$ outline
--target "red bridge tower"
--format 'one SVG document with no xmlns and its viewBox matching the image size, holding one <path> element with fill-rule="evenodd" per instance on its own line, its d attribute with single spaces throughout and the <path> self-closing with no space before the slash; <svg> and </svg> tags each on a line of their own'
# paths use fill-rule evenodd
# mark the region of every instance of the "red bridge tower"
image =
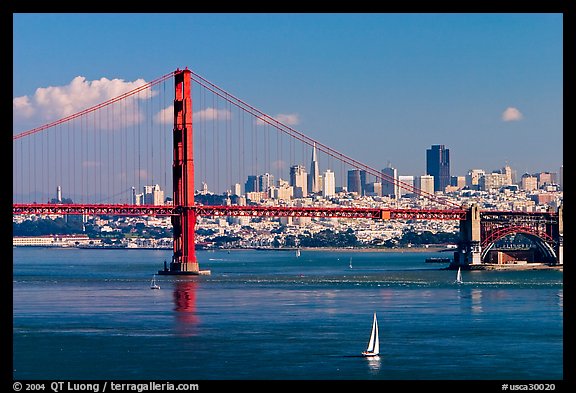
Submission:
<svg viewBox="0 0 576 393">
<path fill-rule="evenodd" d="M 189 275 L 210 274 L 210 271 L 200 271 L 195 252 L 195 235 L 196 213 L 194 206 L 194 170 L 193 147 L 192 103 L 191 92 L 191 71 L 187 69 L 182 70 L 177 69 L 174 74 L 175 84 L 174 115 L 173 144 L 173 202 L 177 215 L 172 215 L 173 233 L 173 255 L 169 267 L 165 265 L 158 273 L 165 275 Z"/>
</svg>

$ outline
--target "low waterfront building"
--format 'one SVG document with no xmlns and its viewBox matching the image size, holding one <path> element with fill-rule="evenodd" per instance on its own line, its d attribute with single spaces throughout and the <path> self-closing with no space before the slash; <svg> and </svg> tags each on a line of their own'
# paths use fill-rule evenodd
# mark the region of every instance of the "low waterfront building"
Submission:
<svg viewBox="0 0 576 393">
<path fill-rule="evenodd" d="M 53 235 L 31 236 L 21 236 L 13 237 L 13 246 L 62 247 L 73 247 L 85 245 L 91 245 L 100 244 L 100 240 L 94 239 L 90 239 L 87 235 L 75 234 L 69 235 Z"/>
</svg>

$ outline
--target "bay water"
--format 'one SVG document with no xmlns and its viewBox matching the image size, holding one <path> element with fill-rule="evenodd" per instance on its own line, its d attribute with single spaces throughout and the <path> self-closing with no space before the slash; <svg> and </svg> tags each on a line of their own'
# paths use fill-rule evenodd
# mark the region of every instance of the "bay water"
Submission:
<svg viewBox="0 0 576 393">
<path fill-rule="evenodd" d="M 237 250 L 196 252 L 201 269 L 211 270 L 211 276 L 156 276 L 160 290 L 150 290 L 151 277 L 171 258 L 171 250 L 104 250 L 23 247 L 13 249 L 13 376 L 15 380 L 39 379 L 54 380 L 391 380 L 563 380 L 563 271 L 553 270 L 503 271 L 463 271 L 463 284 L 455 283 L 456 271 L 442 269 L 447 264 L 425 263 L 426 258 L 448 256 L 438 252 L 374 252 L 302 250 L 300 258 L 290 251 Z M 373 313 L 378 315 L 381 355 L 376 360 L 361 357 L 370 336 Z"/>
</svg>

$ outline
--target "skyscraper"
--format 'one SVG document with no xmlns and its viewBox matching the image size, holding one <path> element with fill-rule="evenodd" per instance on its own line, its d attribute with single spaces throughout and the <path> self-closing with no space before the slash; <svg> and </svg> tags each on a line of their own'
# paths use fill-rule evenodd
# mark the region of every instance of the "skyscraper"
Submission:
<svg viewBox="0 0 576 393">
<path fill-rule="evenodd" d="M 306 197 L 308 194 L 307 186 L 308 182 L 308 174 L 307 174 L 304 166 L 300 165 L 295 165 L 290 168 L 290 184 L 293 188 L 294 192 L 294 197 L 299 198 Z"/>
<path fill-rule="evenodd" d="M 159 188 L 161 187 L 157 184 L 155 185 L 148 185 L 144 186 L 144 204 L 153 205 L 164 205 L 164 191 Z"/>
<path fill-rule="evenodd" d="M 330 197 L 335 196 L 335 174 L 329 168 L 325 173 L 324 175 L 323 194 L 324 197 Z"/>
<path fill-rule="evenodd" d="M 445 187 L 450 184 L 450 168 L 449 149 L 446 149 L 444 145 L 432 145 L 431 148 L 426 150 L 426 174 L 434 177 L 434 191 L 444 191 Z"/>
<path fill-rule="evenodd" d="M 397 169 L 390 166 L 386 167 L 388 168 L 383 168 L 381 172 L 383 176 L 382 183 L 382 196 L 392 196 L 396 199 L 400 197 L 400 193 L 398 179 L 398 174 Z"/>
<path fill-rule="evenodd" d="M 415 188 L 420 191 L 430 194 L 434 194 L 434 189 L 435 179 L 433 176 L 429 175 L 423 175 L 421 176 L 416 178 L 416 184 Z"/>
<path fill-rule="evenodd" d="M 258 178 L 258 190 L 256 191 L 264 192 L 268 192 L 268 191 L 274 184 L 274 176 L 268 173 L 264 173 L 266 174 L 259 175 Z"/>
<path fill-rule="evenodd" d="M 259 191 L 259 186 L 258 177 L 254 175 L 249 175 L 246 182 L 245 183 L 245 191 L 246 193 L 251 192 L 255 192 Z"/>
<path fill-rule="evenodd" d="M 348 170 L 348 177 L 347 182 L 348 192 L 354 192 L 358 194 L 358 195 L 362 195 L 362 190 L 361 177 L 360 170 L 356 169 L 352 170 Z"/>
<path fill-rule="evenodd" d="M 308 191 L 311 193 L 317 193 L 321 191 L 320 182 L 319 176 L 321 176 L 319 172 L 319 167 L 317 157 L 316 145 L 314 143 L 313 147 L 311 163 L 310 172 L 308 178 Z"/>
</svg>

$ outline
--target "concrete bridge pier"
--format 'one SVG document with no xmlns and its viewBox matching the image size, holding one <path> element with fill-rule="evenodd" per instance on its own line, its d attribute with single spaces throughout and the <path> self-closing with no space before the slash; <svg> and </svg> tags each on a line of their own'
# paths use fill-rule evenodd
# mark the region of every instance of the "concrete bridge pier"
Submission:
<svg viewBox="0 0 576 393">
<path fill-rule="evenodd" d="M 481 237 L 480 210 L 477 204 L 473 204 L 468 210 L 466 220 L 460 221 L 460 238 L 458 244 L 458 249 L 454 254 L 454 265 L 458 266 L 473 265 L 478 265 L 482 263 L 481 256 Z"/>
<path fill-rule="evenodd" d="M 558 237 L 556 254 L 557 256 L 558 264 L 563 265 L 563 205 L 558 206 Z"/>
</svg>

